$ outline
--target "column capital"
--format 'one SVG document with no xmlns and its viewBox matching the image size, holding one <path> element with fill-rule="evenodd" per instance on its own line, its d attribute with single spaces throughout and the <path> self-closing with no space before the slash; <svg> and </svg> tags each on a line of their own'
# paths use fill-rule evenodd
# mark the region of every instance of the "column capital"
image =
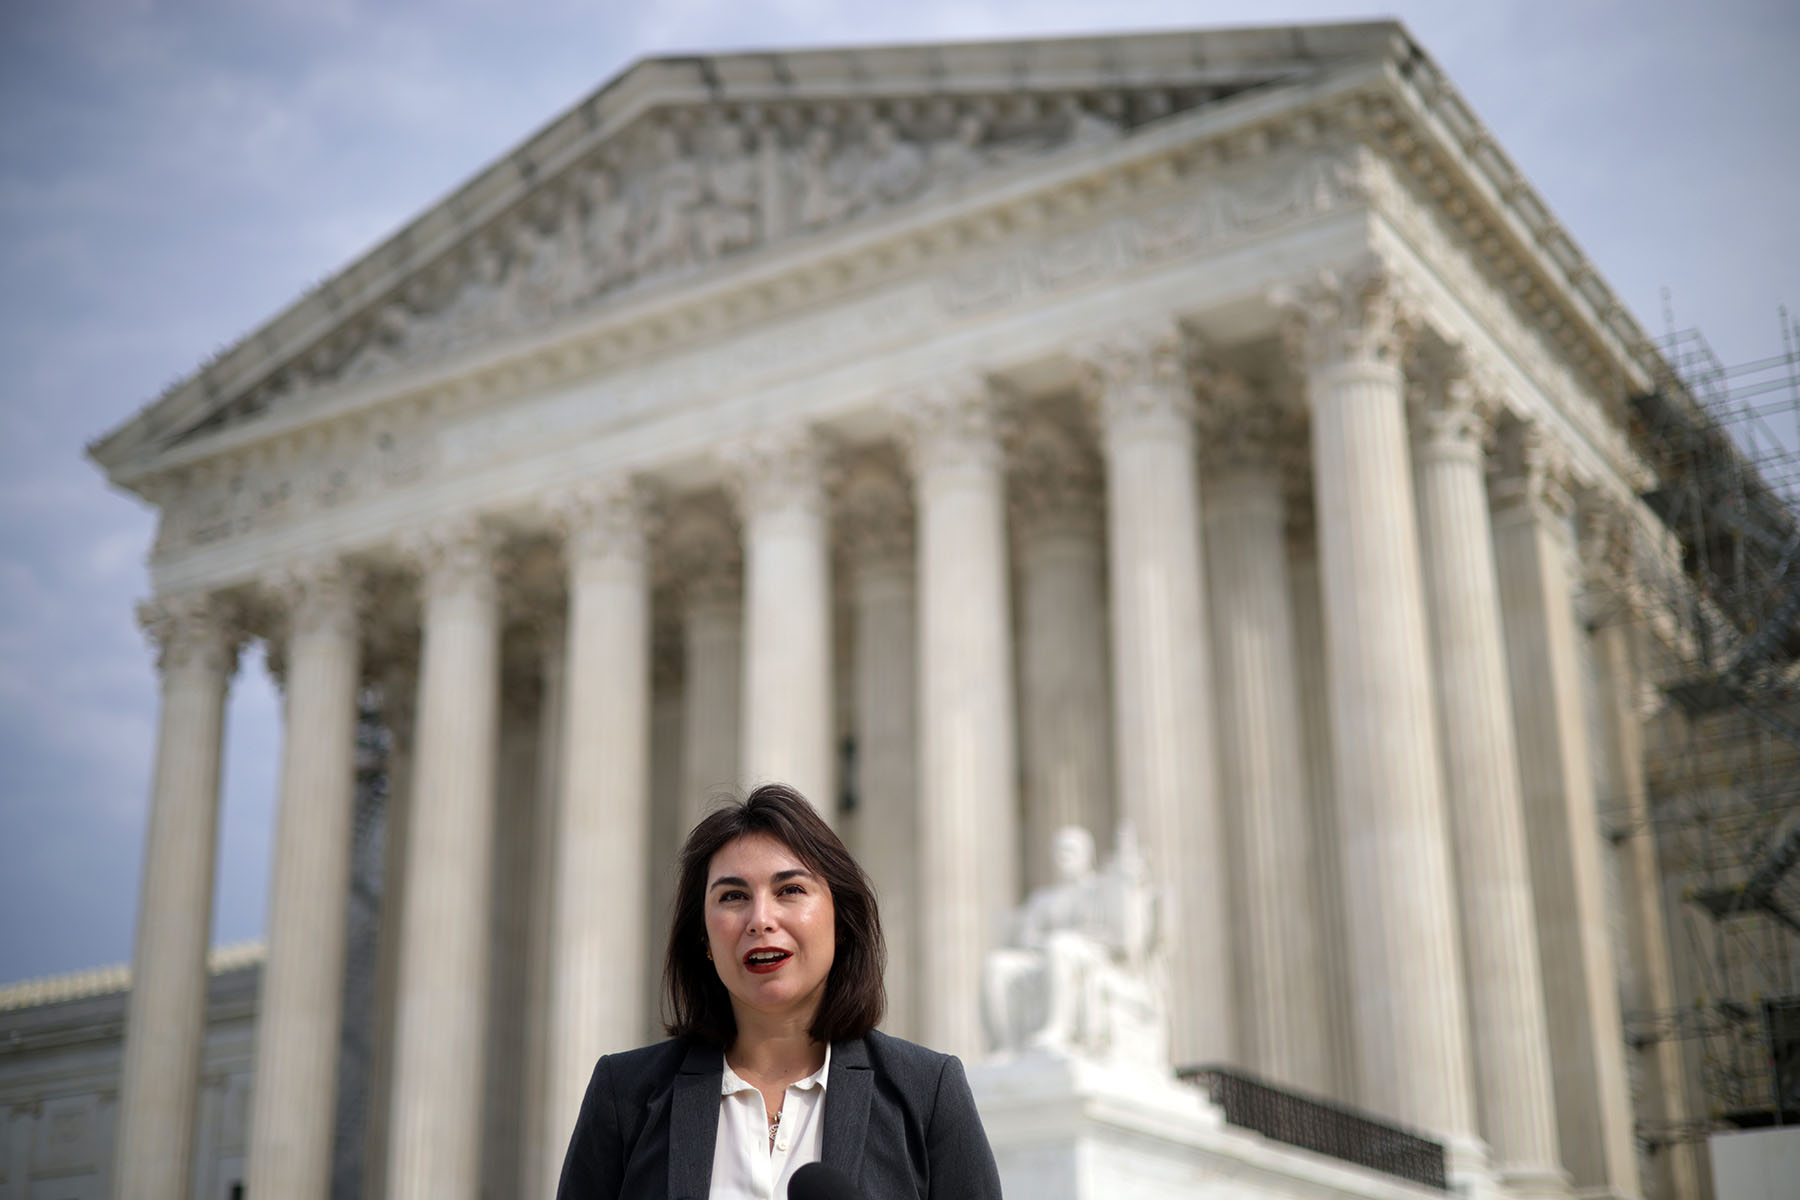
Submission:
<svg viewBox="0 0 1800 1200">
<path fill-rule="evenodd" d="M 1103 468 L 1094 447 L 1072 419 L 1043 405 L 1036 405 L 1018 421 L 1009 439 L 1010 447 L 1012 527 L 1028 538 L 1040 532 L 1070 530 L 1098 535 L 1103 525 Z"/>
<path fill-rule="evenodd" d="M 562 537 L 564 563 L 572 568 L 585 564 L 621 558 L 641 563 L 645 556 L 648 536 L 656 517 L 657 501 L 652 491 L 640 481 L 627 477 L 586 482 L 551 497 L 546 504 L 554 528 Z"/>
<path fill-rule="evenodd" d="M 818 516 L 824 512 L 826 458 L 822 435 L 809 426 L 798 425 L 757 431 L 719 449 L 718 457 L 726 471 L 726 488 L 741 517 L 749 518 L 762 513 L 794 508 Z"/>
<path fill-rule="evenodd" d="M 1108 437 L 1188 435 L 1197 409 L 1188 370 L 1186 339 L 1174 321 L 1157 321 L 1122 328 L 1076 345 L 1072 353 L 1081 373 L 1083 391 Z"/>
<path fill-rule="evenodd" d="M 419 671 L 417 657 L 394 656 L 385 660 L 377 670 L 376 681 L 380 694 L 380 712 L 382 721 L 396 744 L 411 747 L 415 726 Z"/>
<path fill-rule="evenodd" d="M 1416 452 L 1432 457 L 1467 456 L 1476 461 L 1493 443 L 1497 423 L 1503 411 L 1501 387 L 1495 377 L 1461 345 L 1434 340 L 1416 345 L 1407 363 L 1406 400 Z"/>
<path fill-rule="evenodd" d="M 1591 607 L 1592 616 L 1603 623 L 1611 619 L 1629 619 L 1640 611 L 1644 602 L 1637 567 L 1635 520 L 1630 505 L 1616 495 L 1592 487 L 1577 494 L 1577 522 L 1578 556 L 1583 570 L 1585 587 L 1591 598 L 1603 598 L 1611 603 Z"/>
<path fill-rule="evenodd" d="M 261 585 L 262 594 L 276 605 L 285 621 L 289 637 L 300 634 L 332 634 L 345 637 L 357 637 L 363 622 L 366 599 L 362 575 L 357 569 L 337 558 L 324 557 L 291 563 L 265 577 Z"/>
<path fill-rule="evenodd" d="M 1514 423 L 1499 440 L 1498 452 L 1489 471 L 1490 500 L 1497 512 L 1524 510 L 1562 531 L 1573 511 L 1574 482 L 1567 452 L 1540 421 Z"/>
<path fill-rule="evenodd" d="M 728 505 L 709 495 L 685 498 L 671 509 L 659 546 L 668 582 L 688 606 L 736 605 L 741 595 L 743 564 L 742 537 Z"/>
<path fill-rule="evenodd" d="M 227 677 L 235 673 L 243 638 L 237 607 L 213 593 L 196 592 L 156 596 L 137 605 L 137 621 L 156 650 L 158 670 L 165 674 L 195 666 Z"/>
<path fill-rule="evenodd" d="M 492 600 L 498 594 L 495 562 L 498 540 L 494 533 L 476 517 L 445 522 L 415 531 L 401 538 L 401 554 L 421 576 L 425 596 L 465 595 Z"/>
<path fill-rule="evenodd" d="M 1305 418 L 1300 407 L 1269 391 L 1253 388 L 1243 376 L 1229 369 L 1201 366 L 1194 372 L 1195 388 L 1198 399 L 1198 431 L 1202 468 L 1211 475 L 1242 469 L 1276 469 L 1291 448 L 1304 444 Z"/>
<path fill-rule="evenodd" d="M 1355 363 L 1400 365 L 1415 331 L 1414 307 L 1395 275 L 1385 265 L 1371 257 L 1339 269 L 1326 269 L 1273 288 L 1268 301 L 1280 313 L 1283 339 L 1291 355 L 1311 371 Z"/>
<path fill-rule="evenodd" d="M 911 485 L 899 447 L 886 445 L 861 449 L 845 457 L 835 498 L 834 512 L 838 545 L 853 567 L 892 563 L 910 563 L 914 557 L 916 519 Z"/>
<path fill-rule="evenodd" d="M 901 446 L 919 480 L 948 471 L 957 472 L 972 470 L 984 473 L 998 470 L 1001 462 L 1002 394 L 981 374 L 967 371 L 901 391 L 889 398 L 888 406 L 903 422 Z"/>
</svg>

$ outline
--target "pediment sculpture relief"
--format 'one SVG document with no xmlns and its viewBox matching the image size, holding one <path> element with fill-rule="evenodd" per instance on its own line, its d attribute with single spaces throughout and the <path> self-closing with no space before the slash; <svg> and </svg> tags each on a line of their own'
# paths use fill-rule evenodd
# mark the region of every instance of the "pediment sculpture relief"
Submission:
<svg viewBox="0 0 1800 1200">
<path fill-rule="evenodd" d="M 1014 101 L 1009 107 L 896 104 L 887 115 L 859 114 L 828 123 L 692 113 L 652 114 L 442 262 L 430 266 L 368 316 L 232 405 L 233 415 L 247 415 L 315 387 L 353 382 L 573 312 L 631 285 L 690 272 L 780 239 L 815 233 L 866 214 L 957 190 L 970 178 L 990 168 L 1123 137 L 1127 124 L 1071 97 Z"/>
</svg>

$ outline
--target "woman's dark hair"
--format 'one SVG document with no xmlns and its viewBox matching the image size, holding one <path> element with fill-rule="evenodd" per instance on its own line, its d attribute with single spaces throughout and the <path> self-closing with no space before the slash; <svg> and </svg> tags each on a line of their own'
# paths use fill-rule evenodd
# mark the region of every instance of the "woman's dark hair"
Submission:
<svg viewBox="0 0 1800 1200">
<path fill-rule="evenodd" d="M 885 1011 L 885 948 L 874 889 L 863 870 L 814 807 L 793 787 L 772 783 L 757 787 L 742 801 L 733 800 L 707 815 L 693 828 L 681 850 L 665 964 L 665 1027 L 672 1036 L 694 1038 L 729 1049 L 738 1032 L 728 993 L 707 953 L 705 918 L 706 873 L 714 855 L 731 842 L 749 835 L 766 834 L 783 844 L 829 887 L 835 913 L 835 956 L 809 1033 L 817 1040 L 828 1042 L 860 1037 L 876 1027 Z"/>
</svg>

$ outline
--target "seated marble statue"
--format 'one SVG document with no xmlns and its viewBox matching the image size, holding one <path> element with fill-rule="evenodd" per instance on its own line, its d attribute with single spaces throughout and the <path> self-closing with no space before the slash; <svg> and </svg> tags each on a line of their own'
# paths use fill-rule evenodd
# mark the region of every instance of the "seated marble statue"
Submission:
<svg viewBox="0 0 1800 1200">
<path fill-rule="evenodd" d="M 1055 833 L 1051 851 L 1059 882 L 1035 890 L 1017 913 L 1009 945 L 991 953 L 985 965 L 983 1011 L 991 1046 L 999 1054 L 1044 1050 L 1165 1068 L 1167 1061 L 1167 1025 L 1159 941 L 1158 898 L 1149 885 L 1147 868 L 1130 825 L 1123 824 L 1112 861 L 1096 873 L 1093 835 L 1081 827 L 1068 826 Z"/>
</svg>

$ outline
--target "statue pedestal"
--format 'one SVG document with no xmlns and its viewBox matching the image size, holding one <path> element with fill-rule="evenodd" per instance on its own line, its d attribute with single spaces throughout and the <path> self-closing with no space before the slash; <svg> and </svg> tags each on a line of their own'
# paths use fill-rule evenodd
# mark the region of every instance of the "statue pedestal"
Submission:
<svg viewBox="0 0 1800 1200">
<path fill-rule="evenodd" d="M 968 1069 L 971 1085 L 1000 1168 L 1005 1194 L 1023 1200 L 1126 1200 L 1190 1200 L 1212 1173 L 1204 1168 L 1206 1136 L 1220 1130 L 1223 1121 L 1216 1108 L 1196 1089 L 1146 1068 L 1108 1064 L 1046 1051 L 982 1063 Z"/>
<path fill-rule="evenodd" d="M 1282 1197 L 1310 1200 L 1332 1197 L 1360 1200 L 1445 1200 L 1450 1194 L 1285 1145 L 1224 1123 L 1219 1111 L 1198 1090 L 1145 1067 L 1113 1064 L 1042 1050 L 981 1063 L 968 1068 L 970 1083 L 998 1164 L 1005 1194 L 1018 1200 L 1193 1200 L 1197 1198 Z"/>
</svg>

